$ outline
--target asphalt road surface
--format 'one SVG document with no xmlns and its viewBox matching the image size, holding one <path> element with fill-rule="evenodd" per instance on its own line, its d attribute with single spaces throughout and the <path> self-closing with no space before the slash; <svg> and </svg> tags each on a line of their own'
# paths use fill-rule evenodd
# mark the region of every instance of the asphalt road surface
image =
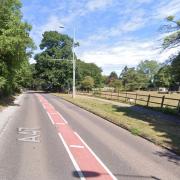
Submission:
<svg viewBox="0 0 180 180">
<path fill-rule="evenodd" d="M 127 131 L 101 118 L 78 107 L 57 97 L 50 94 L 36 93 L 31 92 L 21 95 L 20 103 L 14 104 L 15 111 L 7 111 L 5 116 L 0 113 L 0 121 L 4 122 L 3 128 L 0 128 L 0 180 L 57 180 L 86 179 L 99 179 L 104 180 L 109 179 L 136 180 L 141 179 L 147 180 L 151 179 L 174 180 L 180 180 L 180 158 L 174 154 L 149 142 L 142 138 L 133 135 Z"/>
</svg>

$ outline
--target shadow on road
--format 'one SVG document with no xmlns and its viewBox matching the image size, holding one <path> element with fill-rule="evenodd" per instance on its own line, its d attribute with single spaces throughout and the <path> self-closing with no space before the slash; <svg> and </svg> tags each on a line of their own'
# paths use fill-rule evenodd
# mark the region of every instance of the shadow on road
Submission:
<svg viewBox="0 0 180 180">
<path fill-rule="evenodd" d="M 93 178 L 98 177 L 102 175 L 108 176 L 108 174 L 104 174 L 92 171 L 73 171 L 73 177 L 80 178 L 79 174 L 83 174 L 83 177 L 88 178 Z M 138 175 L 122 174 L 115 174 L 113 175 L 117 177 L 117 178 L 119 177 L 125 179 L 123 178 L 134 179 L 149 179 L 158 180 L 162 180 L 154 176 L 144 176 Z"/>
<path fill-rule="evenodd" d="M 79 177 L 81 176 L 78 174 L 83 174 L 83 177 L 88 178 L 89 176 L 89 178 L 101 176 L 101 174 L 97 172 L 91 171 L 73 171 L 73 173 L 72 173 L 74 177 L 80 178 Z"/>
<path fill-rule="evenodd" d="M 9 106 L 19 106 L 19 104 L 14 103 L 15 99 L 15 97 L 14 96 L 10 96 L 8 97 L 4 97 L 0 98 L 0 106 L 6 107 Z"/>
</svg>

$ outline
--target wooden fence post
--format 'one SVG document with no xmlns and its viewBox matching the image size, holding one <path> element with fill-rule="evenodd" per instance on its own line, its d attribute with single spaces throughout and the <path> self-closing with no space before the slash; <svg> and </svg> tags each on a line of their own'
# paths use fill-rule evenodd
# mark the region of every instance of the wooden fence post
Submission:
<svg viewBox="0 0 180 180">
<path fill-rule="evenodd" d="M 138 94 L 136 92 L 135 103 L 136 104 Z"/>
<path fill-rule="evenodd" d="M 112 99 L 112 91 L 114 90 L 111 90 L 111 101 Z"/>
<path fill-rule="evenodd" d="M 118 96 L 117 100 L 119 101 L 119 97 L 120 91 L 118 88 Z"/>
<path fill-rule="evenodd" d="M 149 94 L 147 102 L 147 108 L 149 106 L 150 96 L 151 98 L 150 94 Z"/>
<path fill-rule="evenodd" d="M 161 104 L 161 108 L 163 108 L 165 97 L 164 95 L 162 98 Z"/>
<path fill-rule="evenodd" d="M 125 103 L 127 100 L 127 92 L 126 92 Z"/>
<path fill-rule="evenodd" d="M 178 113 L 180 113 L 180 100 L 179 100 L 177 108 Z"/>
</svg>

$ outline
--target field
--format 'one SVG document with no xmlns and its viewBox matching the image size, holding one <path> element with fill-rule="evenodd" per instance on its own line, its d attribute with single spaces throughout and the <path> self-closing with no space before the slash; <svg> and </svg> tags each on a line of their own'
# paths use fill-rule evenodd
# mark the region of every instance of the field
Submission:
<svg viewBox="0 0 180 180">
<path fill-rule="evenodd" d="M 120 101 L 128 103 L 146 106 L 155 108 L 167 112 L 174 113 L 178 113 L 180 110 L 180 94 L 176 93 L 168 94 L 159 94 L 158 92 L 150 91 L 144 91 L 126 92 L 121 92 L 117 93 L 111 92 L 97 91 L 93 91 L 95 92 L 91 92 L 87 95 L 97 96 L 106 99 L 112 99 L 110 100 Z M 82 92 L 79 93 L 82 94 Z"/>
</svg>

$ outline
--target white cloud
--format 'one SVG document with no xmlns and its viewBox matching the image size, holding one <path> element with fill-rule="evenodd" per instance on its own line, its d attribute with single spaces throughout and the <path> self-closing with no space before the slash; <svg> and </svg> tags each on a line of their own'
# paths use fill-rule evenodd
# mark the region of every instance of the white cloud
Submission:
<svg viewBox="0 0 180 180">
<path fill-rule="evenodd" d="M 86 8 L 91 11 L 93 11 L 99 9 L 103 9 L 112 4 L 112 0 L 89 0 L 87 4 L 86 3 Z"/>
<path fill-rule="evenodd" d="M 114 71 L 118 72 L 119 74 L 122 69 L 125 65 L 131 66 L 129 67 L 135 66 L 142 60 L 147 60 L 145 59 L 153 60 L 151 59 L 156 60 L 161 63 L 168 59 L 171 55 L 176 53 L 178 49 L 172 49 L 164 51 L 160 53 L 160 49 L 153 48 L 157 46 L 157 44 L 151 41 L 141 42 L 143 41 L 138 41 L 136 42 L 129 42 L 119 45 L 112 47 L 106 47 L 106 49 L 98 50 L 95 49 L 91 51 L 86 51 L 81 54 L 79 54 L 80 58 L 86 61 L 87 62 L 93 62 L 97 64 L 98 66 L 102 67 L 104 71 L 102 72 L 105 74 L 109 74 L 109 72 Z"/>
<path fill-rule="evenodd" d="M 156 6 L 155 13 L 154 12 L 153 17 L 159 19 L 163 19 L 170 15 L 177 15 L 175 14 L 179 13 L 180 9 L 180 1 L 178 0 L 172 0 L 170 1 L 163 1 Z"/>
</svg>

